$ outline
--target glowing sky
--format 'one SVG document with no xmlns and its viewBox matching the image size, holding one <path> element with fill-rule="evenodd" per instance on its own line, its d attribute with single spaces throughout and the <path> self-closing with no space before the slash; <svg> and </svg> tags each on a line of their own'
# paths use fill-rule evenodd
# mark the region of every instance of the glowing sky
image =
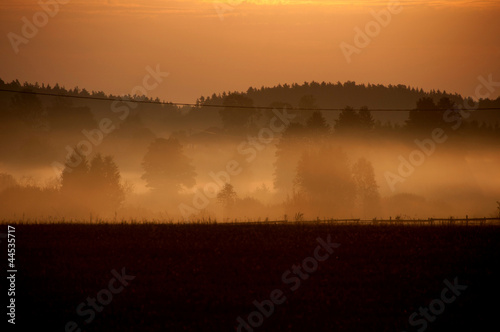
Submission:
<svg viewBox="0 0 500 332">
<path fill-rule="evenodd" d="M 7 81 L 17 78 L 21 81 L 59 83 L 69 88 L 76 86 L 118 94 L 126 94 L 143 81 L 146 66 L 156 67 L 171 74 L 149 95 L 176 102 L 193 102 L 198 96 L 231 90 L 245 90 L 250 86 L 256 87 L 307 81 L 355 81 L 360 83 L 402 84 L 429 89 L 439 89 L 473 96 L 479 74 L 486 77 L 490 74 L 500 82 L 500 1 L 401 1 L 402 11 L 391 16 L 391 22 L 372 38 L 369 44 L 351 56 L 349 64 L 340 47 L 342 43 L 355 45 L 355 28 L 363 29 L 374 20 L 372 11 L 387 10 L 387 1 L 319 1 L 289 0 L 222 1 L 218 2 L 189 0 L 185 1 L 68 1 L 28 42 L 18 46 L 19 52 L 15 53 L 7 35 L 12 32 L 22 37 L 23 16 L 30 21 L 41 9 L 36 0 L 3 0 L 0 6 L 0 78 Z M 500 96 L 496 90 L 491 97 Z"/>
</svg>

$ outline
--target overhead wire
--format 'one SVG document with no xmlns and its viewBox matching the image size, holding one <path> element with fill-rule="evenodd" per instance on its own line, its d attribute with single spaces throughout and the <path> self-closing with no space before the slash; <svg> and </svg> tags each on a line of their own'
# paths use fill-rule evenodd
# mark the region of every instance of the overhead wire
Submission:
<svg viewBox="0 0 500 332">
<path fill-rule="evenodd" d="M 104 101 L 123 101 L 146 104 L 170 105 L 177 106 L 221 108 L 242 109 L 250 109 L 273 110 L 277 109 L 277 107 L 267 106 L 256 106 L 234 105 L 229 105 L 194 103 L 188 103 L 170 102 L 146 99 L 138 99 L 142 97 L 135 97 L 131 98 L 127 97 L 111 97 L 85 96 L 70 94 L 63 94 L 51 93 L 28 90 L 21 90 L 1 89 L 0 87 L 0 92 L 5 92 L 36 95 L 57 97 L 78 99 L 82 99 Z M 293 108 L 294 111 L 341 111 L 346 110 L 346 107 L 342 108 L 302 108 Z M 398 108 L 376 108 L 367 110 L 374 112 L 392 111 L 397 112 L 412 111 L 416 109 Z M 500 107 L 487 107 L 475 108 L 471 107 L 470 110 L 500 110 Z M 427 109 L 422 109 L 418 111 L 442 111 L 442 109 L 432 108 Z"/>
</svg>

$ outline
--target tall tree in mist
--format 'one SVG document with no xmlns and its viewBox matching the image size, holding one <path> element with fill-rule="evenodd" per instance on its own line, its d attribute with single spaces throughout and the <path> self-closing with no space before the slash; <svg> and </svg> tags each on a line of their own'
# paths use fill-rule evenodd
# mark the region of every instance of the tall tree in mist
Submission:
<svg viewBox="0 0 500 332">
<path fill-rule="evenodd" d="M 275 188 L 287 194 L 291 194 L 293 190 L 293 182 L 296 175 L 296 166 L 303 152 L 312 148 L 315 148 L 324 144 L 330 133 L 330 126 L 320 111 L 314 111 L 306 120 L 306 126 L 299 123 L 290 123 L 283 133 L 277 145 L 274 178 L 274 184 Z"/>
<path fill-rule="evenodd" d="M 110 155 L 103 157 L 98 153 L 91 161 L 88 176 L 93 198 L 95 202 L 101 204 L 101 210 L 108 206 L 111 210 L 118 208 L 125 198 L 125 189 L 121 182 L 121 176 L 118 167 Z"/>
<path fill-rule="evenodd" d="M 217 198 L 218 202 L 222 204 L 225 208 L 227 208 L 234 205 L 236 201 L 237 195 L 234 189 L 234 186 L 228 183 L 227 182 L 218 194 L 217 193 Z"/>
<path fill-rule="evenodd" d="M 463 127 L 453 127 L 458 123 L 464 120 L 461 111 L 458 109 L 457 104 L 448 97 L 441 97 L 436 106 L 440 110 L 442 118 L 441 122 L 444 126 L 448 127 L 452 127 L 454 130 L 448 131 L 448 135 L 452 135 L 453 133 L 458 132 L 459 129 L 463 129 Z"/>
<path fill-rule="evenodd" d="M 374 128 L 375 122 L 371 114 L 371 113 L 367 107 L 363 107 L 358 111 L 354 110 L 353 108 L 348 106 L 339 113 L 339 117 L 336 119 L 334 127 L 336 133 L 343 134 L 352 134 L 356 135 L 368 132 Z"/>
<path fill-rule="evenodd" d="M 353 211 L 353 205 L 355 198 L 356 188 L 348 162 L 346 154 L 339 148 L 335 148 L 328 146 L 322 146 L 317 149 L 304 152 L 299 161 L 297 167 L 297 174 L 295 180 L 295 184 L 298 190 L 296 193 L 302 197 L 305 211 L 301 211 L 315 214 L 318 216 L 331 217 L 329 216 L 344 217 L 349 216 Z"/>
<path fill-rule="evenodd" d="M 307 120 L 306 124 L 306 128 L 307 128 L 309 133 L 316 138 L 317 137 L 326 137 L 330 132 L 330 126 L 327 122 L 323 115 L 320 111 L 316 111 L 311 114 L 311 115 Z"/>
<path fill-rule="evenodd" d="M 66 160 L 65 167 L 63 170 L 61 177 L 61 190 L 62 194 L 68 197 L 72 197 L 77 195 L 82 192 L 87 193 L 90 187 L 88 180 L 88 175 L 90 167 L 89 162 L 85 155 L 78 152 L 78 149 L 74 149 L 75 152 Z"/>
<path fill-rule="evenodd" d="M 436 128 L 444 128 L 447 124 L 445 121 L 445 112 L 449 110 L 453 111 L 457 108 L 455 104 L 449 97 L 442 97 L 437 104 L 434 101 L 431 97 L 425 97 L 419 99 L 416 103 L 416 109 L 410 111 L 408 119 L 406 122 L 406 126 L 410 129 L 418 131 L 423 130 L 427 131 Z M 461 116 L 458 112 L 452 116 Z"/>
<path fill-rule="evenodd" d="M 274 188 L 281 191 L 284 193 L 291 193 L 293 188 L 293 180 L 296 173 L 296 165 L 304 148 L 306 128 L 301 123 L 290 123 L 284 131 L 276 147 L 276 160 L 274 164 L 275 168 L 274 177 Z"/>
<path fill-rule="evenodd" d="M 369 131 L 373 129 L 375 125 L 375 122 L 371 113 L 367 106 L 363 106 L 358 112 L 359 122 L 359 126 L 361 129 L 365 131 Z"/>
<path fill-rule="evenodd" d="M 82 154 L 75 152 L 66 163 L 66 167 L 63 171 L 61 179 L 61 191 L 63 198 L 69 201 L 68 204 L 75 207 L 82 212 L 109 213 L 115 211 L 125 199 L 125 191 L 124 187 L 121 183 L 121 177 L 118 167 L 111 156 L 102 157 L 100 154 L 95 155 L 90 162 Z"/>
<path fill-rule="evenodd" d="M 359 118 L 357 112 L 353 108 L 348 106 L 340 112 L 338 117 L 335 121 L 334 130 L 335 128 L 336 133 L 341 133 L 348 132 L 352 130 L 358 126 L 359 122 Z"/>
<path fill-rule="evenodd" d="M 374 170 L 372 164 L 364 158 L 360 158 L 353 166 L 352 170 L 358 198 L 359 199 L 364 218 L 373 218 L 378 215 L 380 207 L 380 197 L 377 184 L 375 178 Z"/>
<path fill-rule="evenodd" d="M 409 116 L 406 122 L 406 126 L 410 129 L 414 130 L 427 129 L 428 125 L 432 126 L 431 119 L 434 124 L 439 118 L 439 113 L 436 117 L 436 113 L 430 113 L 433 112 L 437 112 L 435 103 L 432 98 L 428 97 L 423 97 L 418 100 L 416 104 L 416 109 L 410 111 Z"/>
<path fill-rule="evenodd" d="M 222 205 L 224 212 L 225 218 L 229 217 L 232 213 L 237 199 L 237 195 L 232 184 L 226 183 L 219 193 L 217 195 L 217 201 Z"/>
<path fill-rule="evenodd" d="M 184 155 L 182 146 L 178 140 L 172 137 L 168 139 L 159 138 L 154 141 L 149 147 L 147 152 L 143 159 L 142 165 L 144 172 L 141 178 L 146 181 L 146 185 L 150 188 L 158 192 L 173 194 L 177 193 L 184 187 L 189 188 L 195 186 L 195 177 L 196 175 L 194 166 L 192 166 L 191 159 Z"/>
</svg>

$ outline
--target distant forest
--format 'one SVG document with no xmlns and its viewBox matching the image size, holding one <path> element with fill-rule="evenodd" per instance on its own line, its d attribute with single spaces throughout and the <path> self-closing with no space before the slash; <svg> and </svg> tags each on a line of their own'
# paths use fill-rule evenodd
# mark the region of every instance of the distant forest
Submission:
<svg viewBox="0 0 500 332">
<path fill-rule="evenodd" d="M 500 140 L 500 113 L 498 109 L 462 112 L 462 105 L 474 105 L 478 108 L 500 108 L 500 98 L 494 100 L 484 99 L 477 101 L 443 91 L 426 91 L 401 85 L 375 85 L 371 84 L 310 82 L 272 87 L 250 88 L 245 92 L 226 92 L 198 98 L 193 107 L 170 104 L 135 103 L 135 101 L 161 101 L 138 96 L 117 96 L 79 88 L 67 89 L 58 85 L 21 83 L 17 80 L 7 83 L 0 79 L 0 89 L 81 97 L 72 98 L 0 91 L 0 208 L 11 216 L 33 210 L 32 215 L 67 215 L 63 205 L 84 215 L 93 210 L 109 215 L 116 212 L 133 189 L 122 181 L 120 171 L 141 174 L 140 180 L 150 191 L 168 194 L 176 204 L 182 201 L 179 197 L 187 194 L 186 190 L 209 180 L 210 170 L 224 169 L 228 157 L 242 162 L 252 156 L 249 148 L 240 150 L 241 144 L 267 126 L 277 114 L 271 108 L 293 114 L 293 119 L 268 142 L 273 148 L 263 164 L 253 164 L 244 170 L 239 188 L 247 195 L 247 210 L 260 209 L 255 197 L 269 197 L 274 189 L 285 206 L 301 206 L 302 211 L 318 211 L 324 215 L 329 213 L 325 206 L 337 208 L 337 214 L 348 215 L 361 199 L 379 200 L 372 163 L 363 157 L 349 162 L 348 154 L 355 149 L 341 140 L 349 138 L 372 146 L 379 140 L 397 141 L 410 146 L 416 137 L 428 137 L 434 128 L 445 129 L 454 143 L 469 145 L 473 141 L 497 147 Z M 21 183 L 8 173 L 11 169 L 29 174 L 37 168 L 52 169 L 53 182 L 43 185 L 28 176 Z M 272 187 L 264 184 L 251 195 L 250 184 L 261 181 L 257 174 L 262 169 L 273 169 Z M 372 202 L 362 208 L 366 215 L 377 215 L 382 207 Z M 236 197 L 237 181 L 226 191 L 226 197 Z M 321 191 L 317 185 L 326 178 L 332 186 Z M 50 208 L 28 208 L 30 199 Z M 86 191 L 93 199 L 71 199 Z M 28 199 L 26 205 L 13 208 L 15 202 Z M 116 99 L 120 101 L 84 99 L 85 97 Z M 337 178 L 329 178 L 333 168 L 338 170 Z M 317 172 L 324 173 L 321 179 L 309 176 Z M 92 187 L 92 183 L 107 183 L 105 187 Z M 336 186 L 345 188 L 340 193 L 331 189 Z M 325 196 L 335 198 L 335 204 L 325 200 Z M 257 154 L 260 150 L 259 144 L 253 144 Z M 318 111 L 331 108 L 341 109 L 337 111 Z M 346 176 L 349 180 L 337 182 Z"/>
<path fill-rule="evenodd" d="M 61 148 L 78 138 L 83 130 L 97 128 L 100 118 L 111 118 L 117 127 L 112 134 L 128 140 L 150 140 L 157 136 L 173 135 L 178 138 L 190 141 L 218 137 L 212 133 L 228 133 L 243 136 L 262 125 L 272 113 L 268 110 L 260 111 L 258 106 L 292 109 L 345 108 L 345 112 L 322 112 L 328 123 L 332 124 L 332 133 L 343 130 L 350 117 L 346 117 L 344 124 L 333 125 L 343 114 L 362 109 L 401 109 L 402 111 L 383 111 L 370 113 L 374 125 L 370 130 L 378 133 L 403 133 L 413 129 L 439 126 L 445 108 L 453 109 L 467 102 L 472 106 L 473 100 L 466 101 L 462 96 L 439 91 L 425 91 L 401 85 L 367 85 L 350 82 L 326 83 L 306 82 L 302 84 L 280 85 L 269 88 L 250 88 L 245 92 L 227 92 L 199 98 L 195 107 L 179 107 L 169 104 L 138 104 L 128 108 L 126 117 L 109 111 L 121 107 L 106 101 L 51 97 L 47 96 L 0 92 L 0 121 L 2 127 L 0 145 L 0 163 L 47 163 L 60 157 Z M 137 96 L 116 96 L 99 91 L 89 91 L 77 87 L 69 89 L 56 85 L 21 83 L 17 80 L 7 83 L 0 79 L 0 89 L 27 91 L 82 97 L 119 98 L 134 100 L 160 101 L 160 99 Z M 499 131 L 500 110 L 472 112 L 464 121 L 468 124 L 460 127 L 461 131 L 476 132 L 479 136 Z M 478 101 L 477 108 L 500 108 L 500 98 L 495 100 L 483 99 Z M 295 122 L 305 123 L 312 111 L 297 111 Z M 254 110 L 245 109 L 204 107 L 204 105 L 253 106 Z M 48 137 L 60 133 L 65 133 L 65 139 L 56 142 Z M 419 117 L 419 111 L 428 108 L 437 110 Z M 72 133 L 78 137 L 72 138 Z M 437 122 L 430 121 L 437 118 Z"/>
</svg>

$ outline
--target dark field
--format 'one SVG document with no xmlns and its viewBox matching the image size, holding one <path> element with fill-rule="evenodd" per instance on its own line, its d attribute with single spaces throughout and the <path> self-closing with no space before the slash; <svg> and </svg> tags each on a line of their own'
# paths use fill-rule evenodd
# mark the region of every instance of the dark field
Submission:
<svg viewBox="0 0 500 332">
<path fill-rule="evenodd" d="M 498 329 L 500 265 L 500 227 L 414 226 L 261 225 L 108 225 L 92 225 L 16 225 L 17 301 L 16 331 L 64 331 L 68 321 L 73 321 L 84 331 L 236 331 L 239 315 L 246 321 L 251 312 L 257 310 L 253 302 L 269 300 L 272 290 L 280 289 L 286 299 L 282 304 L 274 305 L 274 312 L 253 331 L 424 331 L 422 323 L 410 325 L 408 319 L 412 313 L 441 297 L 446 280 L 468 286 L 438 315 L 432 315 L 425 331 L 493 331 Z M 83 315 L 77 314 L 77 307 L 89 297 L 94 298 L 103 289 L 108 290 L 113 270 L 120 271 L 136 277 L 114 294 L 111 301 L 92 317 L 89 305 L 82 306 Z M 283 276 L 294 265 L 312 261 L 319 236 L 326 242 L 329 234 L 332 241 L 340 244 L 326 260 L 318 262 L 317 270 L 307 273 L 302 268 L 300 286 L 292 272 Z M 2 238 L 2 251 L 6 252 L 6 244 Z M 106 291 L 101 293 L 101 299 L 107 300 L 106 295 Z M 324 256 L 328 251 L 321 249 L 320 254 Z M 2 225 L 2 232 L 6 232 L 7 225 Z"/>
</svg>

